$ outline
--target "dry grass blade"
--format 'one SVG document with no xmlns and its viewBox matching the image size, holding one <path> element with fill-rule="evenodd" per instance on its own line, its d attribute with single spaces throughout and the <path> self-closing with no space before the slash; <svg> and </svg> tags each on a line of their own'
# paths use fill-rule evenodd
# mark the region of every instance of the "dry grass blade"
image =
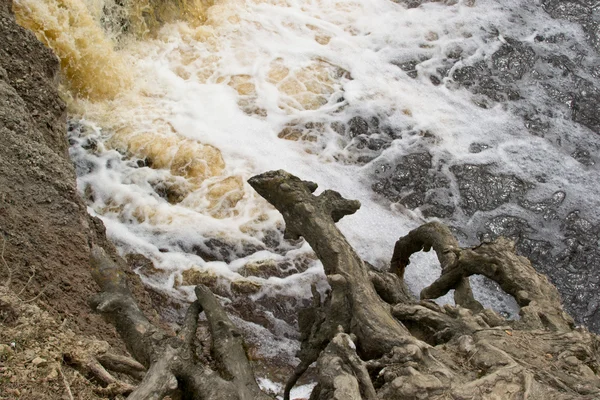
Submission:
<svg viewBox="0 0 600 400">
<path fill-rule="evenodd" d="M 4 235 L 2 235 L 2 249 L 0 252 L 0 260 L 1 258 L 3 264 L 7 271 L 7 278 L 4 284 L 5 287 L 9 287 L 11 283 L 13 271 L 12 270 L 9 266 L 4 257 L 6 244 L 6 239 Z"/>
<path fill-rule="evenodd" d="M 60 364 L 58 364 L 58 370 L 62 378 L 67 394 L 70 400 L 74 400 L 74 398 L 68 381 L 61 368 Z"/>
</svg>

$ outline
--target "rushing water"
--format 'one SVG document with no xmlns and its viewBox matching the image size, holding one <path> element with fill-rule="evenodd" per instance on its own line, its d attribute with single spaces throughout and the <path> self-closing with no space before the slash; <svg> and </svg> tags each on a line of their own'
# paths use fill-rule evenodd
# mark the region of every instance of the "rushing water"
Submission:
<svg viewBox="0 0 600 400">
<path fill-rule="evenodd" d="M 396 239 L 428 218 L 438 217 L 454 226 L 465 244 L 503 233 L 518 239 L 521 251 L 537 260 L 541 269 L 552 274 L 562 263 L 576 270 L 553 275 L 574 309 L 585 303 L 579 319 L 592 324 L 597 307 L 597 240 L 585 241 L 597 233 L 599 191 L 596 155 L 600 145 L 593 96 L 598 96 L 598 55 L 590 28 L 575 18 L 546 12 L 550 6 L 523 1 L 464 0 L 428 3 L 381 0 L 176 0 L 14 0 L 18 21 L 32 30 L 60 56 L 64 76 L 62 92 L 69 104 L 71 153 L 77 168 L 79 188 L 93 214 L 103 219 L 109 235 L 123 253 L 141 253 L 155 264 L 139 271 L 148 284 L 180 299 L 192 299 L 192 282 L 217 282 L 225 295 L 249 297 L 265 313 L 269 330 L 248 323 L 263 355 L 285 354 L 289 363 L 296 345 L 292 314 L 310 298 L 311 283 L 324 286 L 321 266 L 305 243 L 284 242 L 282 217 L 250 188 L 246 180 L 255 174 L 280 168 L 362 202 L 362 210 L 338 223 L 343 232 L 364 258 L 379 268 L 386 266 Z M 416 291 L 435 278 L 438 269 L 431 255 L 418 255 L 408 272 L 409 285 Z M 515 307 L 509 300 L 491 295 L 482 283 L 478 295 L 488 304 L 510 313 Z M 590 6 L 592 23 L 598 11 Z M 230 284 L 244 277 L 243 285 Z"/>
</svg>

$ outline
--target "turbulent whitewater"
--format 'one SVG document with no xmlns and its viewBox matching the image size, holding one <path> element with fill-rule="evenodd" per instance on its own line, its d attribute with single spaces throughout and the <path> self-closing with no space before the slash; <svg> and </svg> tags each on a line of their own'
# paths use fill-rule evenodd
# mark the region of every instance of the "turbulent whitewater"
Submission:
<svg viewBox="0 0 600 400">
<path fill-rule="evenodd" d="M 516 239 L 520 252 L 532 258 L 538 268 L 550 275 L 581 322 L 600 327 L 598 290 L 600 177 L 598 172 L 600 80 L 598 6 L 592 3 L 471 0 L 436 2 L 373 0 L 178 0 L 14 0 L 18 22 L 32 29 L 60 58 L 63 72 L 62 93 L 69 105 L 71 156 L 77 167 L 79 188 L 92 214 L 99 216 L 123 254 L 140 253 L 154 262 L 138 271 L 149 285 L 180 300 L 192 300 L 194 283 L 210 283 L 238 305 L 241 319 L 260 310 L 262 317 L 245 325 L 263 357 L 281 357 L 283 365 L 292 363 L 296 344 L 295 310 L 311 298 L 311 284 L 325 291 L 322 268 L 307 243 L 283 240 L 283 218 L 245 183 L 249 177 L 267 170 L 283 169 L 362 203 L 361 211 L 338 224 L 353 246 L 375 267 L 386 267 L 396 239 L 428 218 L 440 218 L 453 227 L 465 245 L 502 235 Z M 421 256 L 410 267 L 407 279 L 416 292 L 439 274 L 433 258 Z M 476 287 L 486 303 L 510 314 L 514 308 L 509 299 L 489 296 L 484 281 Z M 255 308 L 245 314 L 242 306 L 244 298 Z"/>
</svg>

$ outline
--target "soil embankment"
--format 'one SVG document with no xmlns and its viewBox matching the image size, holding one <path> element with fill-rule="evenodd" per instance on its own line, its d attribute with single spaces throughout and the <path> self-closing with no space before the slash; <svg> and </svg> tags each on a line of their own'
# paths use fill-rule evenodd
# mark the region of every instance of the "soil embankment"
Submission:
<svg viewBox="0 0 600 400">
<path fill-rule="evenodd" d="M 86 208 L 77 192 L 74 168 L 68 157 L 66 134 L 66 107 L 58 96 L 59 62 L 55 55 L 37 40 L 33 33 L 17 25 L 11 7 L 11 0 L 0 0 L 0 247 L 3 257 L 0 267 L 0 284 L 9 283 L 14 292 L 22 292 L 20 297 L 25 300 L 39 296 L 36 303 L 60 319 L 68 319 L 71 327 L 80 333 L 91 334 L 115 344 L 120 342 L 111 326 L 107 325 L 100 316 L 93 315 L 86 301 L 97 290 L 89 271 L 90 244 L 95 243 L 105 248 L 113 257 L 118 258 L 114 247 L 107 241 L 101 221 L 88 215 Z M 144 294 L 139 280 L 132 273 L 130 277 L 135 293 Z M 148 309 L 151 302 L 147 296 L 141 295 L 142 307 Z"/>
</svg>

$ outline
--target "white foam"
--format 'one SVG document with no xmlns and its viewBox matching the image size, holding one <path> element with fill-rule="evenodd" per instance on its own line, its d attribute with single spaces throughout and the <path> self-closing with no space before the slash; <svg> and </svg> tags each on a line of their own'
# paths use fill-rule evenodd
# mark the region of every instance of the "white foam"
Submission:
<svg viewBox="0 0 600 400">
<path fill-rule="evenodd" d="M 308 399 L 314 388 L 317 384 L 308 384 L 304 385 L 300 385 L 293 388 L 290 392 L 290 399 Z M 278 383 L 272 381 L 267 378 L 258 378 L 258 383 L 260 388 L 268 393 L 272 393 L 277 394 L 282 393 L 284 388 L 282 384 Z M 284 399 L 281 395 L 276 398 L 279 399 Z"/>
<path fill-rule="evenodd" d="M 443 66 L 446 53 L 459 45 L 463 50 L 463 66 L 488 58 L 500 46 L 503 36 L 532 41 L 536 32 L 548 34 L 564 31 L 581 36 L 578 28 L 534 11 L 518 17 L 527 23 L 516 22 L 511 10 L 528 8 L 525 1 L 498 2 L 481 0 L 471 7 L 464 0 L 452 6 L 430 2 L 412 10 L 388 0 L 250 1 L 221 0 L 209 15 L 208 39 L 196 40 L 198 29 L 181 21 L 164 27 L 155 38 L 125 43 L 120 53 L 138 75 L 130 91 L 113 101 L 101 103 L 79 101 L 82 116 L 95 123 L 86 133 L 103 143 L 115 130 L 128 129 L 135 133 L 174 135 L 218 147 L 226 164 L 221 176 L 237 176 L 246 180 L 257 173 L 280 168 L 361 202 L 363 208 L 337 225 L 364 258 L 380 267 L 389 260 L 395 240 L 422 222 L 419 214 L 393 208 L 372 196 L 369 168 L 341 162 L 348 152 L 346 140 L 327 128 L 314 141 L 294 141 L 279 139 L 278 134 L 289 122 L 325 122 L 345 121 L 357 114 L 382 116 L 398 130 L 431 131 L 433 139 L 404 135 L 379 157 L 390 160 L 427 146 L 435 163 L 448 158 L 451 163 L 435 165 L 451 179 L 448 169 L 452 163 L 496 164 L 498 172 L 510 173 L 532 182 L 540 173 L 548 176 L 547 193 L 559 188 L 571 193 L 586 193 L 570 201 L 597 218 L 598 172 L 581 166 L 541 138 L 528 134 L 520 120 L 500 105 L 484 110 L 473 103 L 471 92 L 450 85 L 433 86 L 424 75 Z M 192 268 L 206 269 L 231 279 L 246 261 L 284 256 L 265 251 L 231 263 L 209 262 L 182 249 L 205 238 L 222 237 L 235 241 L 259 242 L 260 235 L 241 229 L 251 222 L 260 229 L 272 229 L 282 224 L 281 217 L 245 183 L 235 214 L 217 219 L 191 199 L 204 198 L 213 177 L 205 181 L 184 201 L 174 206 L 156 194 L 150 182 L 174 177 L 169 171 L 133 167 L 126 157 L 101 145 L 96 152 L 73 151 L 74 160 L 96 163 L 94 171 L 79 178 L 80 190 L 92 187 L 95 199 L 88 204 L 105 222 L 109 235 L 126 252 L 139 252 L 149 257 L 171 277 L 161 281 L 148 278 L 150 283 L 171 291 L 182 271 Z M 340 67 L 349 74 L 332 77 L 325 101 L 319 109 L 303 109 L 297 98 L 286 92 L 268 77 L 275 63 L 281 63 L 293 73 L 311 66 L 323 69 Z M 264 284 L 261 295 L 282 291 L 308 298 L 311 283 L 323 277 L 319 262 L 305 272 L 288 278 L 258 279 Z M 416 256 L 406 276 L 416 292 L 439 274 L 435 259 L 429 256 Z M 245 76 L 255 87 L 254 95 L 242 95 L 226 84 L 232 76 Z M 414 80 L 390 61 L 409 61 L 423 56 L 430 59 L 418 65 L 419 77 Z M 476 142 L 491 144 L 491 149 L 477 154 L 468 153 L 469 145 Z M 587 134 L 574 124 L 557 119 L 576 136 Z M 264 112 L 246 113 L 240 105 L 241 100 Z M 142 222 L 137 216 L 140 209 L 152 211 Z M 268 217 L 258 224 L 256 213 L 263 213 Z M 326 44 L 317 37 L 331 37 Z"/>
</svg>

